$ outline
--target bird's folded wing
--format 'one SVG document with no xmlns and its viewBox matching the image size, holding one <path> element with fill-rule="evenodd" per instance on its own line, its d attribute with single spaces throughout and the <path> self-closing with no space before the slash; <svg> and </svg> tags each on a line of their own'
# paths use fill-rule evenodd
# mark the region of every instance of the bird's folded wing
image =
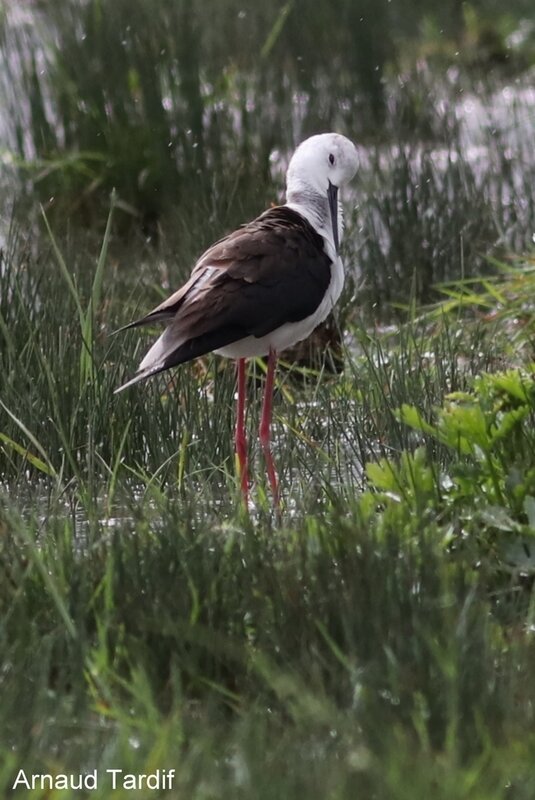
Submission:
<svg viewBox="0 0 535 800">
<path fill-rule="evenodd" d="M 260 337 L 289 322 L 297 322 L 313 314 L 323 299 L 331 279 L 331 261 L 323 247 L 323 239 L 304 218 L 285 206 L 268 210 L 260 217 L 219 242 L 207 251 L 197 265 L 186 291 L 180 296 L 173 320 L 170 325 L 180 339 L 194 339 L 210 331 L 223 333 L 230 328 L 236 331 L 236 340 L 250 335 Z"/>
<path fill-rule="evenodd" d="M 133 325 L 140 325 L 158 321 L 168 321 L 167 328 L 152 346 L 140 364 L 137 376 L 126 385 L 250 336 L 263 337 L 285 324 L 298 322 L 313 314 L 323 300 L 331 279 L 331 260 L 325 252 L 323 239 L 301 215 L 285 206 L 269 209 L 254 221 L 243 226 L 208 249 L 198 261 L 188 282 L 173 295 Z"/>
</svg>

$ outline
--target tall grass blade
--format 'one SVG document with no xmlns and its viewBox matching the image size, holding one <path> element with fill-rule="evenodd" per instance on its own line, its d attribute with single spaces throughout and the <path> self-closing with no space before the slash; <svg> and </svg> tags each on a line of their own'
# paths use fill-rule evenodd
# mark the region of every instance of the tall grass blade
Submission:
<svg viewBox="0 0 535 800">
<path fill-rule="evenodd" d="M 33 446 L 41 455 L 46 469 L 51 476 L 57 477 L 57 473 L 44 447 L 40 443 L 34 435 L 28 428 L 0 399 L 0 405 L 11 419 L 24 434 Z M 4 433 L 5 439 L 9 438 Z"/>
</svg>

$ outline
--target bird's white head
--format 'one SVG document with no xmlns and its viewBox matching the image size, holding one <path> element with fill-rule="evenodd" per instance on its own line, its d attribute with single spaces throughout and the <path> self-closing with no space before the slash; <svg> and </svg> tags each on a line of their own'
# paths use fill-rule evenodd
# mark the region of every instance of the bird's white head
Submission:
<svg viewBox="0 0 535 800">
<path fill-rule="evenodd" d="M 292 193 L 301 186 L 305 185 L 322 194 L 326 194 L 329 184 L 340 187 L 349 182 L 355 175 L 358 165 L 358 159 L 356 147 L 349 139 L 342 135 L 335 133 L 327 133 L 313 136 L 302 142 L 296 150 L 290 162 L 287 173 L 287 192 L 289 201 Z"/>
<path fill-rule="evenodd" d="M 358 167 L 358 156 L 356 146 L 345 136 L 335 133 L 327 133 L 313 136 L 302 142 L 296 150 L 290 162 L 287 173 L 287 200 L 289 204 L 308 209 L 317 216 L 321 211 L 321 206 L 328 207 L 330 213 L 335 249 L 338 250 L 339 238 L 338 189 L 348 183 L 354 176 Z"/>
</svg>

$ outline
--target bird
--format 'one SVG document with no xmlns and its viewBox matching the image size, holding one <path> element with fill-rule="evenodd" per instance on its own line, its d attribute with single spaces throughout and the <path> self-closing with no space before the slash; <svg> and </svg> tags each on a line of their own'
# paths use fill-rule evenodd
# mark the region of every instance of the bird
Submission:
<svg viewBox="0 0 535 800">
<path fill-rule="evenodd" d="M 249 491 L 248 446 L 245 425 L 246 403 L 246 359 L 267 356 L 267 368 L 259 434 L 274 506 L 280 508 L 278 479 L 271 450 L 272 403 L 277 353 L 305 339 L 328 316 L 340 296 L 344 282 L 344 269 L 339 253 L 343 230 L 343 213 L 338 191 L 355 177 L 358 166 L 358 151 L 353 141 L 338 133 L 332 132 L 312 135 L 299 145 L 290 160 L 286 176 L 286 203 L 267 209 L 255 219 L 241 226 L 212 245 L 198 259 L 187 282 L 173 294 L 144 316 L 122 327 L 118 331 L 163 322 L 165 329 L 143 358 L 134 376 L 114 391 L 118 393 L 139 382 L 210 352 L 235 360 L 237 365 L 237 407 L 235 431 L 235 448 L 241 493 L 247 508 Z"/>
</svg>

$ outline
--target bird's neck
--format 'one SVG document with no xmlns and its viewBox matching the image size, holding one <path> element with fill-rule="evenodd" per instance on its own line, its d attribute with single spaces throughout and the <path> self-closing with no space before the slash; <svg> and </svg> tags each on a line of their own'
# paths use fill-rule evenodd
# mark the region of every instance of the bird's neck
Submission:
<svg viewBox="0 0 535 800">
<path fill-rule="evenodd" d="M 299 186 L 301 187 L 289 189 L 287 193 L 287 201 L 286 205 L 304 217 L 321 236 L 327 240 L 334 251 L 334 238 L 327 196 L 317 192 L 306 185 Z M 339 241 L 341 241 L 343 230 L 343 217 L 340 202 L 338 205 L 338 227 Z"/>
</svg>

